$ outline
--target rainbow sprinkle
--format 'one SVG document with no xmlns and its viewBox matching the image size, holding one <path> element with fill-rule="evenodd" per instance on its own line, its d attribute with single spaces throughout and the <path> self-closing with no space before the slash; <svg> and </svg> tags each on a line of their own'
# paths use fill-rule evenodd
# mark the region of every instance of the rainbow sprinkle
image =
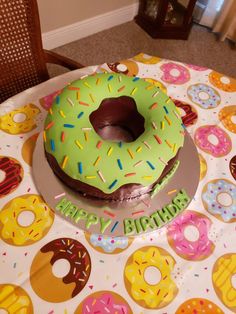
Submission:
<svg viewBox="0 0 236 314">
<path fill-rule="evenodd" d="M 79 101 L 79 104 L 85 106 L 91 106 L 89 104 L 82 101 Z"/>
<path fill-rule="evenodd" d="M 119 223 L 119 221 L 116 221 L 111 230 L 111 232 L 112 234 Z"/>
<path fill-rule="evenodd" d="M 81 149 L 83 149 L 83 147 L 79 141 L 77 139 L 75 142 L 77 146 Z"/>
<path fill-rule="evenodd" d="M 157 96 L 158 95 L 160 91 L 156 91 L 152 96 L 153 98 Z"/>
<path fill-rule="evenodd" d="M 101 156 L 98 156 L 94 163 L 94 166 L 98 166 L 97 165 L 101 159 Z"/>
<path fill-rule="evenodd" d="M 171 143 L 167 140 L 165 140 L 166 143 L 171 149 L 172 147 Z"/>
<path fill-rule="evenodd" d="M 122 78 L 120 74 L 118 77 L 119 82 L 123 81 L 122 80 Z"/>
<path fill-rule="evenodd" d="M 83 173 L 82 162 L 78 162 L 78 170 L 81 175 Z"/>
<path fill-rule="evenodd" d="M 143 162 L 143 160 L 141 160 L 139 161 L 132 166 L 135 167 L 136 167 L 142 164 Z"/>
<path fill-rule="evenodd" d="M 53 113 L 52 108 L 50 108 L 49 111 L 49 112 L 52 116 Z"/>
<path fill-rule="evenodd" d="M 176 143 L 174 143 L 173 147 L 173 151 L 175 154 L 176 150 Z"/>
<path fill-rule="evenodd" d="M 53 139 L 51 139 L 50 142 L 51 150 L 54 151 L 55 151 L 55 143 Z"/>
<path fill-rule="evenodd" d="M 165 115 L 164 117 L 168 124 L 169 125 L 171 125 L 171 120 Z"/>
<path fill-rule="evenodd" d="M 132 160 L 133 158 L 134 160 L 134 155 L 132 151 L 129 149 L 127 149 L 128 152 Z"/>
<path fill-rule="evenodd" d="M 47 130 L 51 128 L 54 124 L 54 121 L 52 121 L 46 126 L 45 130 Z"/>
<path fill-rule="evenodd" d="M 101 180 L 105 183 L 106 181 L 103 175 L 99 169 L 97 172 Z"/>
<path fill-rule="evenodd" d="M 112 88 L 110 84 L 108 84 L 108 88 L 109 92 L 112 92 Z"/>
<path fill-rule="evenodd" d="M 108 188 L 111 189 L 117 184 L 118 180 L 116 178 L 110 185 Z"/>
<path fill-rule="evenodd" d="M 114 76 L 112 75 L 108 77 L 108 81 L 112 80 Z"/>
<path fill-rule="evenodd" d="M 175 189 L 173 190 L 171 190 L 166 193 L 169 195 L 170 195 L 178 191 Z"/>
<path fill-rule="evenodd" d="M 118 167 L 119 165 L 120 170 L 123 170 L 123 167 L 121 162 L 120 159 L 117 159 Z"/>
<path fill-rule="evenodd" d="M 140 145 L 136 150 L 137 153 L 141 152 L 142 148 Z"/>
<path fill-rule="evenodd" d="M 146 162 L 153 171 L 155 168 L 155 167 L 150 161 L 146 161 Z"/>
<path fill-rule="evenodd" d="M 103 213 L 108 215 L 109 216 L 113 218 L 117 216 L 116 215 L 106 210 L 104 210 Z M 96 301 L 96 300 L 95 299 L 95 301 Z"/>
<path fill-rule="evenodd" d="M 77 100 L 81 99 L 80 98 L 80 92 L 78 91 L 76 95 L 77 95 Z"/>
<path fill-rule="evenodd" d="M 80 88 L 78 87 L 72 86 L 68 86 L 68 90 L 75 91 L 80 90 Z"/>
<path fill-rule="evenodd" d="M 169 114 L 169 112 L 167 108 L 165 107 L 167 106 L 163 106 L 164 110 L 165 110 L 166 114 Z"/>
<path fill-rule="evenodd" d="M 159 156 L 159 160 L 166 166 L 169 164 L 165 161 L 160 157 Z"/>
<path fill-rule="evenodd" d="M 65 138 L 65 133 L 63 132 L 61 132 L 61 141 L 64 142 Z"/>
<path fill-rule="evenodd" d="M 141 78 L 137 77 L 133 77 L 135 78 L 131 81 L 135 82 L 139 80 Z"/>
<path fill-rule="evenodd" d="M 68 160 L 68 156 L 64 156 L 64 157 L 62 165 L 62 169 L 64 169 L 66 165 Z"/>
<path fill-rule="evenodd" d="M 132 216 L 137 215 L 145 212 L 143 211 L 145 210 L 142 210 L 138 211 L 134 212 L 133 211 Z"/>
<path fill-rule="evenodd" d="M 44 142 L 46 142 L 46 138 L 47 140 L 46 136 L 46 132 L 44 130 L 43 135 Z"/>
<path fill-rule="evenodd" d="M 146 90 L 150 90 L 154 88 L 154 85 L 150 85 L 145 88 Z"/>
<path fill-rule="evenodd" d="M 59 110 L 59 114 L 64 118 L 66 118 L 66 117 L 63 111 L 61 110 Z"/>
<path fill-rule="evenodd" d="M 100 149 L 102 145 L 102 141 L 98 141 L 97 145 L 96 146 L 97 149 Z"/>
<path fill-rule="evenodd" d="M 118 145 L 120 148 L 122 147 L 123 143 L 121 142 L 119 142 Z"/>
<path fill-rule="evenodd" d="M 95 176 L 85 176 L 86 179 L 95 179 L 97 177 Z"/>
<path fill-rule="evenodd" d="M 88 142 L 89 138 L 89 134 L 86 130 L 84 133 L 85 141 Z"/>
<path fill-rule="evenodd" d="M 158 144 L 162 144 L 161 138 L 157 135 L 154 135 L 155 138 L 158 143 Z"/>
<path fill-rule="evenodd" d="M 107 155 L 110 156 L 111 155 L 113 151 L 113 147 L 110 147 L 107 152 Z"/>
<path fill-rule="evenodd" d="M 62 125 L 66 128 L 74 128 L 75 126 L 76 125 L 68 124 L 67 124 Z"/>
<path fill-rule="evenodd" d="M 130 95 L 133 95 L 137 92 L 138 88 L 136 87 L 131 91 Z"/>
<path fill-rule="evenodd" d="M 128 177 L 136 175 L 136 173 L 128 173 L 123 176 Z"/>
<path fill-rule="evenodd" d="M 156 122 L 152 122 L 152 125 L 153 129 L 157 129 L 157 127 L 155 123 Z"/>
<path fill-rule="evenodd" d="M 89 88 L 91 88 L 91 86 L 86 82 L 84 82 L 83 85 Z"/>
<path fill-rule="evenodd" d="M 79 119 L 83 116 L 84 112 L 80 112 L 77 117 Z"/>
<path fill-rule="evenodd" d="M 146 180 L 150 180 L 154 177 L 152 176 L 143 176 L 142 178 Z"/>
<path fill-rule="evenodd" d="M 119 92 L 120 92 L 124 89 L 125 89 L 126 86 L 124 85 L 117 90 Z"/>
<path fill-rule="evenodd" d="M 74 106 L 74 104 L 72 100 L 68 97 L 67 100 L 70 104 L 73 108 Z"/>
<path fill-rule="evenodd" d="M 96 83 L 97 86 L 101 81 L 101 78 L 97 78 Z"/>
<path fill-rule="evenodd" d="M 152 110 L 158 107 L 156 106 L 158 105 L 156 102 L 152 104 L 149 109 Z"/>
<path fill-rule="evenodd" d="M 89 95 L 93 103 L 95 102 L 94 96 L 90 93 Z"/>
<path fill-rule="evenodd" d="M 58 96 L 60 95 L 56 96 L 56 104 L 58 105 L 60 102 L 60 96 Z"/>
<path fill-rule="evenodd" d="M 163 121 L 161 121 L 161 129 L 164 130 L 165 126 L 165 122 Z"/>
<path fill-rule="evenodd" d="M 178 119 L 182 119 L 181 118 L 178 113 L 174 110 L 173 111 L 175 115 Z"/>
<path fill-rule="evenodd" d="M 151 146 L 145 141 L 143 141 L 143 144 L 149 149 L 151 149 Z"/>
</svg>

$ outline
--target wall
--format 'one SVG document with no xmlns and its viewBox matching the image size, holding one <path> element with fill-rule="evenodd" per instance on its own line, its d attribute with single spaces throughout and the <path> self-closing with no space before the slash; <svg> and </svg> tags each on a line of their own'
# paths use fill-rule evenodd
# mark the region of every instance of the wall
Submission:
<svg viewBox="0 0 236 314">
<path fill-rule="evenodd" d="M 138 2 L 138 0 L 38 0 L 39 13 L 40 15 L 41 29 L 43 33 L 47 32 L 81 21 L 91 18 L 95 16 L 109 12 Z"/>
</svg>

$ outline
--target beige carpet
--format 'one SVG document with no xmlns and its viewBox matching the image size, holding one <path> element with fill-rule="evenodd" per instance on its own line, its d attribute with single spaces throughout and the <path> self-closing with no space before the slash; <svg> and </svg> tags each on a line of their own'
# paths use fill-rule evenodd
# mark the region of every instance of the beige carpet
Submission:
<svg viewBox="0 0 236 314">
<path fill-rule="evenodd" d="M 173 40 L 153 39 L 138 26 L 135 22 L 131 21 L 80 40 L 68 44 L 55 49 L 55 51 L 80 62 L 85 65 L 90 65 L 101 64 L 105 62 L 113 62 L 131 57 L 141 52 L 178 61 L 194 64 L 211 68 L 217 71 L 236 78 L 236 49 L 231 45 L 229 41 L 221 42 L 217 40 L 216 35 L 212 33 L 207 29 L 198 25 L 194 25 L 187 41 L 179 40 Z M 66 70 L 54 66 L 50 66 L 49 69 L 51 76 L 59 75 Z"/>
</svg>

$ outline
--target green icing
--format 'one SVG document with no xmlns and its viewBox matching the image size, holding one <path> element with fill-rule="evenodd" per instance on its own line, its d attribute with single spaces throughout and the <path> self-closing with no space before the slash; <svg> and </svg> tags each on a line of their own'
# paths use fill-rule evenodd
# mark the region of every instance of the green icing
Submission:
<svg viewBox="0 0 236 314">
<path fill-rule="evenodd" d="M 65 87 L 63 91 L 55 100 L 52 106 L 52 113 L 47 116 L 45 123 L 45 133 L 46 137 L 45 146 L 46 151 L 54 156 L 61 167 L 67 155 L 63 171 L 72 178 L 93 186 L 108 194 L 113 192 L 124 184 L 135 183 L 148 186 L 157 180 L 165 167 L 165 163 L 174 157 L 184 141 L 182 122 L 176 113 L 176 106 L 156 85 L 149 89 L 150 83 L 120 74 L 108 73 L 106 74 L 98 74 L 78 80 Z M 133 142 L 125 143 L 120 147 L 117 143 L 103 140 L 95 131 L 89 120 L 89 115 L 98 108 L 104 98 L 124 96 L 132 96 L 136 103 L 138 112 L 145 118 L 145 132 Z M 99 150 L 95 145 L 102 140 L 102 145 Z M 121 161 L 123 169 L 120 170 L 117 159 Z M 150 107 L 157 102 L 157 107 L 151 111 Z M 124 177 L 129 173 L 136 173 L 136 175 Z M 154 135 L 155 135 L 162 141 L 160 145 Z M 132 152 L 133 158 L 129 155 L 127 148 Z M 94 163 L 100 156 L 100 160 L 94 167 Z M 122 86 L 126 86 L 122 91 L 118 91 Z M 148 142 L 150 150 L 143 142 Z M 133 166 L 140 161 L 144 161 L 137 166 Z M 155 169 L 150 168 L 149 162 L 153 165 Z M 86 131 L 82 128 L 92 128 Z M 61 140 L 63 131 L 64 141 Z M 111 147 L 111 154 L 107 154 Z M 87 141 L 84 133 L 87 132 Z M 156 129 L 151 125 L 155 123 Z M 105 180 L 101 179 L 100 173 Z M 142 149 L 137 152 L 138 147 Z"/>
<path fill-rule="evenodd" d="M 167 174 L 168 175 L 164 176 L 162 180 L 154 186 L 152 191 L 151 194 L 151 198 L 152 198 L 169 182 L 176 172 L 179 166 L 180 162 L 179 160 L 176 160 L 172 168 Z"/>
</svg>

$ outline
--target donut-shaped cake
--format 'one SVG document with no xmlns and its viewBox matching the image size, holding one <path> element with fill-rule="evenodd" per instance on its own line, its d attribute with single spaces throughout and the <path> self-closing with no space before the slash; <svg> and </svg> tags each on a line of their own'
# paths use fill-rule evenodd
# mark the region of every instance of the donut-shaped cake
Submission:
<svg viewBox="0 0 236 314">
<path fill-rule="evenodd" d="M 58 177 L 71 188 L 83 194 L 101 199 L 116 200 L 123 200 L 133 198 L 151 192 L 160 179 L 170 171 L 173 165 L 179 149 L 184 145 L 184 135 L 182 121 L 176 110 L 174 103 L 157 87 L 137 77 L 133 78 L 120 74 L 109 73 L 88 76 L 65 87 L 61 94 L 57 96 L 47 117 L 45 123 L 44 137 L 46 156 L 51 167 Z"/>
</svg>

